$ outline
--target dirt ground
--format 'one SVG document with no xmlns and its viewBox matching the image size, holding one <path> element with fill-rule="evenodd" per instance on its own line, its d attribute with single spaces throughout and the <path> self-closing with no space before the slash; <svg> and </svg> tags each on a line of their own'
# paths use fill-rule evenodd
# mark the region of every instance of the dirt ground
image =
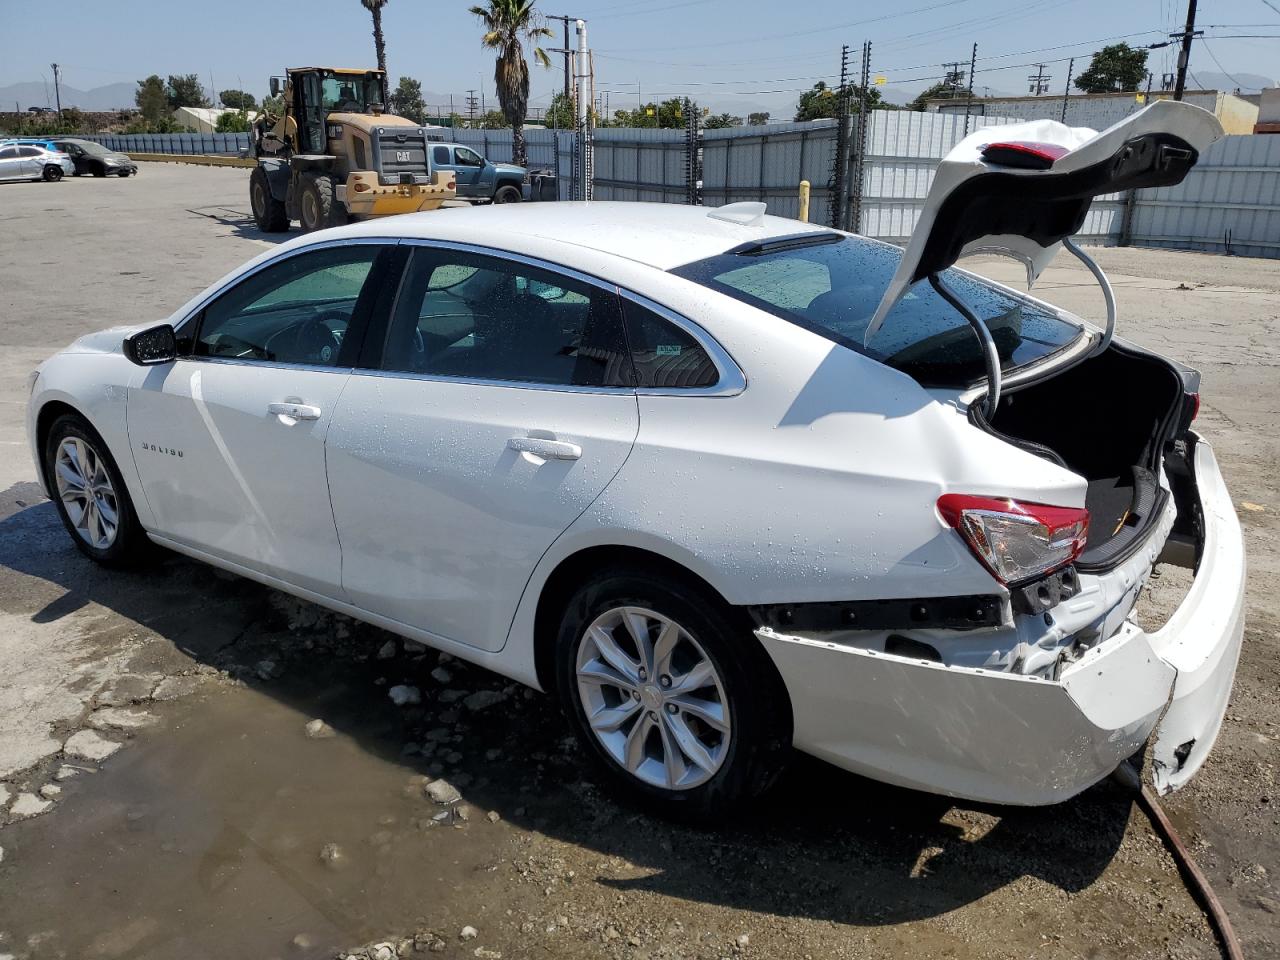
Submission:
<svg viewBox="0 0 1280 960">
<path fill-rule="evenodd" d="M 1107 782 L 1056 808 L 1022 810 L 967 804 L 884 786 L 802 759 L 756 810 L 715 830 L 652 821 L 598 790 L 549 698 L 267 589 L 170 555 L 143 572 L 102 571 L 75 552 L 36 480 L 21 430 L 28 369 L 83 331 L 167 315 L 191 294 L 268 245 L 247 217 L 247 171 L 146 164 L 139 178 L 0 185 L 0 616 L 0 958 L 329 958 L 360 946 L 359 957 L 806 958 L 928 956 L 963 958 L 1214 958 L 1219 947 L 1157 836 L 1125 791 Z M 1246 532 L 1250 563 L 1246 641 L 1229 714 L 1215 752 L 1197 778 L 1166 805 L 1229 910 L 1250 958 L 1280 957 L 1280 799 L 1277 786 L 1280 479 L 1280 262 L 1139 249 L 1097 251 L 1118 289 L 1121 335 L 1200 368 L 1205 376 L 1198 427 L 1213 442 Z M 1087 274 L 1060 257 L 1036 293 L 1090 317 L 1100 316 L 1101 299 Z M 1152 624 L 1177 601 L 1186 579 L 1165 571 L 1139 613 Z M 438 804 L 423 788 L 442 775 L 463 798 Z M 1010 282 L 1018 268 L 982 260 L 976 269 Z M 394 704 L 395 686 L 416 687 L 420 703 Z"/>
</svg>

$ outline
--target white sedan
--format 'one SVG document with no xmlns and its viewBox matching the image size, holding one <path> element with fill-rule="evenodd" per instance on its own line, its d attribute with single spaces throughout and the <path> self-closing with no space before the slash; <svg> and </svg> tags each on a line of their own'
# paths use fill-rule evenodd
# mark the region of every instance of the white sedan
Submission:
<svg viewBox="0 0 1280 960">
<path fill-rule="evenodd" d="M 1203 763 L 1221 724 L 1242 637 L 1242 536 L 1210 446 L 1190 428 L 1198 403 L 1199 375 L 1077 318 L 951 266 L 967 250 L 1001 248 L 1038 268 L 1070 241 L 1095 194 L 1179 180 L 1219 129 L 1207 112 L 1165 103 L 1099 135 L 1046 122 L 979 132 L 942 163 L 919 229 L 905 252 L 864 238 L 765 215 L 763 205 L 531 204 L 406 216 L 311 234 L 262 254 L 156 324 L 86 335 L 33 373 L 28 424 L 33 453 L 74 543 L 95 561 L 127 562 L 153 542 L 404 635 L 556 695 L 606 778 L 670 812 L 713 813 L 770 785 L 793 747 L 870 777 L 953 796 L 1037 805 L 1072 797 L 1150 747 L 1150 769 L 1162 791 L 1181 785 Z M 1138 595 L 1158 558 L 1196 570 L 1188 596 L 1165 626 L 1147 632 L 1131 616 Z"/>
</svg>

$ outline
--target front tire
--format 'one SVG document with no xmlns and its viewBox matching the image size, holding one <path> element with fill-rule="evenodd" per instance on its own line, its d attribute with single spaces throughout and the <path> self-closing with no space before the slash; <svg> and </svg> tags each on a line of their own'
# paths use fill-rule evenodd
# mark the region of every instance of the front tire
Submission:
<svg viewBox="0 0 1280 960">
<path fill-rule="evenodd" d="M 92 169 L 92 175 L 95 177 L 106 177 L 106 170 L 104 165 L 100 163 L 95 163 Z"/>
<path fill-rule="evenodd" d="M 82 417 L 68 413 L 53 423 L 45 442 L 44 465 L 61 519 L 77 548 L 94 561 L 109 565 L 130 565 L 143 559 L 149 551 L 150 543 L 138 519 L 120 472 L 104 441 Z"/>
<path fill-rule="evenodd" d="M 334 199 L 334 184 L 331 178 L 323 174 L 310 173 L 302 175 L 299 206 L 300 220 L 303 230 L 309 232 L 340 225 L 346 222 L 345 208 Z"/>
<path fill-rule="evenodd" d="M 617 568 L 600 572 L 572 595 L 562 616 L 556 651 L 558 695 L 577 735 L 612 787 L 668 817 L 703 820 L 720 815 L 769 788 L 786 763 L 791 737 L 790 707 L 782 681 L 745 620 L 719 598 L 667 574 Z"/>
<path fill-rule="evenodd" d="M 517 202 L 521 202 L 523 198 L 520 189 L 512 185 L 508 184 L 501 187 L 496 191 L 493 201 L 496 204 Z"/>
<path fill-rule="evenodd" d="M 44 168 L 42 176 L 43 180 L 47 182 L 57 182 L 61 180 L 63 176 L 63 172 L 60 166 L 50 165 Z"/>
<path fill-rule="evenodd" d="M 250 176 L 250 195 L 252 212 L 258 228 L 265 233 L 286 232 L 289 228 L 290 222 L 285 203 L 274 198 L 272 194 L 266 172 L 260 167 L 256 167 Z"/>
</svg>

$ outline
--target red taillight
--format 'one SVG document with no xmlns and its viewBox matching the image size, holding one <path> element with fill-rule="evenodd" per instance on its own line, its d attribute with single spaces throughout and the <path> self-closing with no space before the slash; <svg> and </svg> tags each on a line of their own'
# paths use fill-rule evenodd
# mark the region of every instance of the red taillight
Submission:
<svg viewBox="0 0 1280 960">
<path fill-rule="evenodd" d="M 982 157 L 989 162 L 1005 166 L 1028 169 L 1049 169 L 1055 161 L 1069 152 L 1068 148 L 1059 145 L 1040 142 L 1010 141 L 987 144 L 982 151 Z"/>
<path fill-rule="evenodd" d="M 1088 531 L 1089 515 L 1087 509 L 1020 502 L 1012 499 L 955 494 L 947 494 L 938 499 L 937 508 L 944 521 L 960 533 L 974 554 L 998 579 L 1007 584 L 1020 582 L 1049 573 L 1074 561 L 1084 550 Z"/>
<path fill-rule="evenodd" d="M 1192 404 L 1191 413 L 1188 422 L 1189 423 L 1194 421 L 1198 415 L 1201 404 L 1201 399 L 1199 393 L 1188 394 Z"/>
</svg>

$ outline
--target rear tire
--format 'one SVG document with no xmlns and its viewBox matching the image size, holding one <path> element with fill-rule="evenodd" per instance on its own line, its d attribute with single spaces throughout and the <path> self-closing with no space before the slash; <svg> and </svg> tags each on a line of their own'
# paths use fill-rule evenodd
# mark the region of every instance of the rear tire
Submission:
<svg viewBox="0 0 1280 960">
<path fill-rule="evenodd" d="M 493 201 L 496 204 L 517 202 L 521 202 L 523 198 L 520 189 L 512 185 L 508 184 L 501 187 L 496 191 Z"/>
<path fill-rule="evenodd" d="M 47 182 L 57 182 L 61 180 L 63 176 L 63 171 L 60 166 L 50 165 L 44 168 L 42 175 L 43 180 Z"/>
<path fill-rule="evenodd" d="M 95 177 L 106 177 L 106 172 L 105 167 L 100 163 L 93 165 L 92 174 Z"/>
<path fill-rule="evenodd" d="M 602 569 L 573 593 L 566 605 L 556 642 L 556 692 L 576 734 L 612 788 L 665 816 L 696 821 L 718 817 L 769 788 L 783 768 L 791 750 L 791 711 L 784 684 L 747 622 L 717 596 L 666 573 L 619 567 Z"/>
<path fill-rule="evenodd" d="M 325 174 L 308 173 L 302 175 L 299 204 L 300 221 L 304 231 L 310 232 L 344 224 L 346 220 L 346 209 L 334 199 L 334 180 Z"/>
<path fill-rule="evenodd" d="M 140 524 L 120 472 L 104 441 L 82 416 L 67 414 L 57 419 L 51 427 L 45 443 L 44 466 L 60 517 L 76 548 L 94 561 L 107 565 L 133 565 L 145 559 L 151 552 L 151 542 Z"/>
<path fill-rule="evenodd" d="M 253 215 L 259 229 L 266 233 L 284 232 L 288 230 L 290 223 L 285 203 L 274 198 L 271 192 L 269 182 L 264 170 L 260 167 L 256 167 L 250 176 L 250 196 Z"/>
</svg>

